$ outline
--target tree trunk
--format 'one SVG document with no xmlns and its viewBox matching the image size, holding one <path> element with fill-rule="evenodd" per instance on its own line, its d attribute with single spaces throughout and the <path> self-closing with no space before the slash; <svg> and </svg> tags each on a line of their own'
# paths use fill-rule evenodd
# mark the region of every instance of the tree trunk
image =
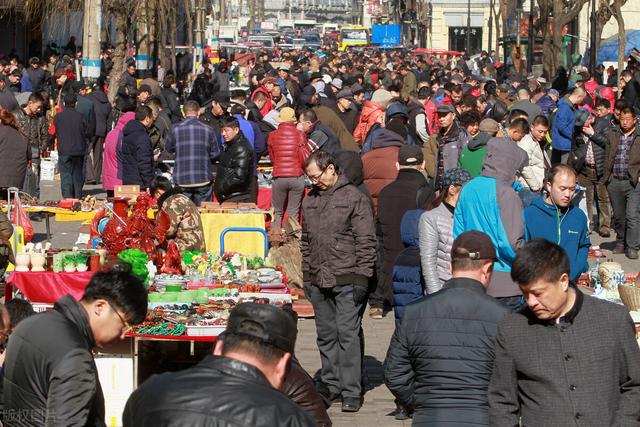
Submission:
<svg viewBox="0 0 640 427">
<path fill-rule="evenodd" d="M 623 70 L 625 58 L 625 52 L 626 44 L 624 18 L 621 9 L 623 2 L 622 0 L 614 0 L 613 9 L 614 15 L 618 25 L 618 35 L 619 39 L 618 58 L 618 81 L 621 81 L 621 74 Z"/>
<path fill-rule="evenodd" d="M 191 0 L 184 0 L 185 17 L 187 28 L 187 44 L 193 55 L 193 15 L 191 7 Z"/>
<path fill-rule="evenodd" d="M 177 65 L 176 60 L 177 26 L 177 15 L 178 5 L 177 0 L 173 0 L 173 4 L 175 7 L 172 14 L 170 11 L 171 21 L 171 29 L 170 27 L 171 35 L 171 66 L 177 81 Z"/>
<path fill-rule="evenodd" d="M 116 42 L 113 57 L 113 66 L 109 76 L 108 99 L 114 105 L 121 78 L 126 68 L 127 39 L 128 35 L 128 17 L 125 11 L 121 10 L 114 10 L 113 14 L 115 18 L 116 36 Z"/>
</svg>

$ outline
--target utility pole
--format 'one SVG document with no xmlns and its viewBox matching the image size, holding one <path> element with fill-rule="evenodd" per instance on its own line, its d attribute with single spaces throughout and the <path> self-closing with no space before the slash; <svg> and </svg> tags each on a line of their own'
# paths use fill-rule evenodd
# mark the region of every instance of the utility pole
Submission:
<svg viewBox="0 0 640 427">
<path fill-rule="evenodd" d="M 488 52 L 490 55 L 492 48 L 493 30 L 493 26 L 494 0 L 490 0 L 489 3 L 490 12 L 489 10 L 488 29 L 489 33 L 488 34 Z"/>
<path fill-rule="evenodd" d="M 531 0 L 530 3 L 528 36 L 527 59 L 527 70 L 530 74 L 533 68 L 535 41 L 535 37 L 533 25 L 534 21 L 534 0 Z"/>
<path fill-rule="evenodd" d="M 468 6 L 467 13 L 467 27 L 466 32 L 467 30 L 466 39 L 466 50 L 467 55 L 471 55 L 471 36 L 470 32 L 471 28 L 471 0 L 468 0 L 467 5 Z"/>
<path fill-rule="evenodd" d="M 138 5 L 139 10 L 138 19 L 136 26 L 136 53 L 135 58 L 137 71 L 138 71 L 141 78 L 149 68 L 149 64 L 151 59 L 150 51 L 148 22 L 149 18 L 147 6 L 146 2 Z"/>
<path fill-rule="evenodd" d="M 591 22 L 590 33 L 590 43 L 589 70 L 592 75 L 595 74 L 596 65 L 597 57 L 596 47 L 597 43 L 596 36 L 596 27 L 597 23 L 596 8 L 596 0 L 591 0 L 591 14 L 590 18 Z"/>
<path fill-rule="evenodd" d="M 195 6 L 195 26 L 194 30 L 195 48 L 193 62 L 193 73 L 195 76 L 196 72 L 197 64 L 203 62 L 204 34 L 204 25 L 205 5 L 204 0 L 192 0 L 192 5 Z"/>
<path fill-rule="evenodd" d="M 100 77 L 100 42 L 102 14 L 102 0 L 86 0 L 84 1 L 83 44 L 82 77 L 86 79 L 96 79 Z"/>
</svg>

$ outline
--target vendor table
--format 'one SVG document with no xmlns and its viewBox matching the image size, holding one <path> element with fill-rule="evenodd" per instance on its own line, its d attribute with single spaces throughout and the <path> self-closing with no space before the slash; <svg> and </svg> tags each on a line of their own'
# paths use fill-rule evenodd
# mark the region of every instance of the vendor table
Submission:
<svg viewBox="0 0 640 427">
<path fill-rule="evenodd" d="M 52 304 L 60 298 L 67 294 L 71 294 L 75 298 L 79 300 L 82 296 L 86 287 L 94 273 L 90 271 L 69 273 L 62 272 L 58 273 L 52 272 L 20 272 L 14 271 L 9 275 L 5 288 L 5 302 L 11 300 L 13 296 L 13 287 L 19 289 L 25 296 L 29 300 L 36 303 L 45 303 Z"/>
<path fill-rule="evenodd" d="M 254 228 L 265 229 L 265 219 L 263 213 L 218 213 L 202 212 L 201 217 L 204 232 L 207 251 L 219 253 L 220 249 L 220 236 L 225 229 L 233 227 Z M 262 238 L 250 233 L 231 233 L 225 239 L 225 250 L 228 251 L 241 253 L 247 256 L 253 257 L 257 256 L 264 257 L 264 242 Z"/>
<path fill-rule="evenodd" d="M 43 215 L 45 219 L 46 233 L 46 239 L 51 240 L 50 221 L 51 217 L 55 216 L 55 221 L 60 222 L 88 221 L 93 219 L 96 213 L 94 210 L 86 212 L 80 211 L 75 211 L 55 207 L 33 206 L 25 206 L 24 209 L 27 213 L 39 213 Z M 6 206 L 2 211 L 7 211 Z"/>
</svg>

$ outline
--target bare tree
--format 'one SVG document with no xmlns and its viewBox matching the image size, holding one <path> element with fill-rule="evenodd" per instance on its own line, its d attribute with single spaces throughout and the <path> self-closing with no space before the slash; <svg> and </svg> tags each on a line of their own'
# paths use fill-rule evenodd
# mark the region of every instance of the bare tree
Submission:
<svg viewBox="0 0 640 427">
<path fill-rule="evenodd" d="M 546 70 L 553 76 L 558 67 L 562 65 L 562 54 L 563 28 L 577 17 L 588 0 L 538 0 L 538 4 L 540 9 L 540 18 L 544 36 L 543 41 L 543 63 Z"/>
<path fill-rule="evenodd" d="M 625 26 L 624 19 L 621 9 L 623 4 L 623 0 L 614 0 L 613 5 L 613 15 L 617 21 L 618 27 L 618 36 L 619 40 L 618 55 L 618 82 L 621 78 L 621 74 L 623 70 L 625 58 L 626 38 Z"/>
<path fill-rule="evenodd" d="M 614 5 L 618 2 L 620 8 L 626 4 L 628 0 L 599 0 L 598 7 L 596 14 L 595 49 L 596 53 L 599 49 L 602 38 L 602 34 L 604 27 L 610 20 L 613 16 L 614 9 Z"/>
</svg>

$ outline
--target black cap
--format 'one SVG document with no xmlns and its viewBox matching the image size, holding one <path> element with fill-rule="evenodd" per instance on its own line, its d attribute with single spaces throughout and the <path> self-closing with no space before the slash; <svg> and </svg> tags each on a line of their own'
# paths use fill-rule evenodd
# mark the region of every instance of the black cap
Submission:
<svg viewBox="0 0 640 427">
<path fill-rule="evenodd" d="M 481 231 L 473 230 L 462 232 L 454 241 L 451 250 L 451 258 L 459 259 L 468 258 L 473 260 L 490 259 L 497 259 L 495 248 L 489 236 Z"/>
<path fill-rule="evenodd" d="M 244 335 L 256 338 L 285 352 L 293 353 L 297 334 L 297 327 L 292 317 L 280 309 L 272 305 L 250 302 L 246 302 L 237 305 L 230 313 L 227 326 L 225 330 L 224 334 Z"/>
<path fill-rule="evenodd" d="M 18 77 L 20 77 L 22 76 L 21 71 L 17 68 L 13 70 L 10 74 L 10 75 Z"/>
<path fill-rule="evenodd" d="M 457 111 L 456 110 L 452 104 L 447 103 L 443 103 L 437 106 L 437 113 L 454 113 Z"/>
<path fill-rule="evenodd" d="M 211 100 L 216 102 L 218 103 L 222 106 L 229 106 L 231 101 L 230 100 L 230 94 L 227 92 L 218 92 L 213 95 L 213 96 Z"/>
<path fill-rule="evenodd" d="M 404 145 L 400 147 L 398 157 L 398 163 L 402 166 L 413 166 L 420 165 L 424 160 L 424 155 L 421 147 L 417 145 Z"/>
</svg>

